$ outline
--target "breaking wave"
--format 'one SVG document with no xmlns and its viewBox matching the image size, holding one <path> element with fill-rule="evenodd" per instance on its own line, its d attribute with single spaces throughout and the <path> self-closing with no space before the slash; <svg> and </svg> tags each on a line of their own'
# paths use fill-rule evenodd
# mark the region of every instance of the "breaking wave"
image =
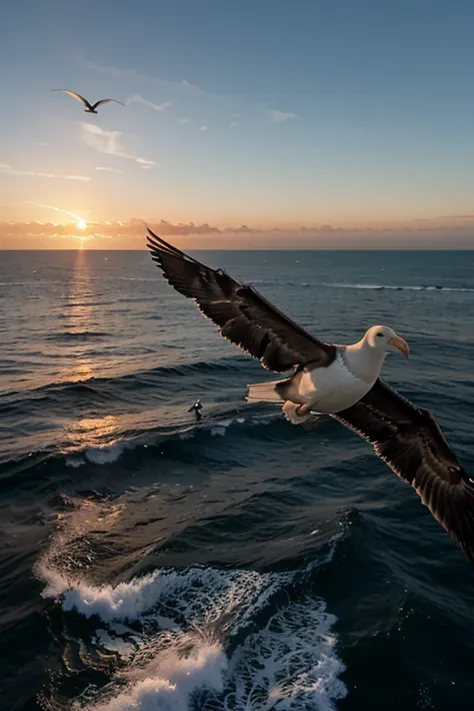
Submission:
<svg viewBox="0 0 474 711">
<path fill-rule="evenodd" d="M 97 668 L 96 655 L 114 653 L 116 662 L 105 686 L 88 683 L 76 700 L 58 706 L 59 693 L 54 701 L 43 696 L 43 707 L 83 709 L 89 711 L 169 710 L 178 711 L 263 711 L 270 708 L 297 711 L 332 711 L 335 701 L 346 696 L 346 688 L 340 679 L 344 667 L 337 654 L 337 638 L 332 629 L 337 618 L 328 613 L 323 599 L 304 594 L 305 582 L 313 566 L 296 572 L 263 574 L 246 570 L 226 571 L 197 566 L 182 570 L 159 570 L 126 583 L 96 587 L 80 581 L 71 586 L 58 572 L 42 571 L 48 580 L 43 596 L 60 598 L 63 611 L 75 611 L 84 617 L 96 619 L 98 624 L 90 638 L 71 640 L 82 649 L 81 661 L 87 660 L 89 671 Z"/>
<path fill-rule="evenodd" d="M 337 618 L 328 612 L 325 601 L 314 592 L 316 570 L 331 561 L 343 531 L 332 538 L 326 553 L 314 557 L 297 569 L 280 572 L 262 572 L 246 569 L 222 569 L 213 566 L 193 565 L 185 568 L 163 567 L 116 584 L 96 584 L 90 581 L 92 552 L 88 547 L 86 529 L 95 529 L 99 522 L 105 532 L 114 528 L 122 505 L 106 501 L 70 500 L 72 510 L 59 518 L 59 525 L 35 571 L 44 584 L 42 597 L 53 601 L 55 609 L 61 611 L 55 638 L 62 640 L 64 669 L 38 697 L 42 707 L 51 711 L 132 711 L 264 711 L 282 709 L 286 711 L 333 711 L 335 702 L 347 694 L 346 688 L 340 678 L 345 668 L 337 653 L 338 641 L 333 629 Z M 82 618 L 82 623 L 68 624 L 70 616 Z"/>
</svg>

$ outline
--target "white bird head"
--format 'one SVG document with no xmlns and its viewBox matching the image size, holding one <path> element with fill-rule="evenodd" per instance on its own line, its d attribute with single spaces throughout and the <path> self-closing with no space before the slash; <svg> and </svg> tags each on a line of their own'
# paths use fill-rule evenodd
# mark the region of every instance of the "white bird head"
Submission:
<svg viewBox="0 0 474 711">
<path fill-rule="evenodd" d="M 381 325 L 375 325 L 368 329 L 364 338 L 365 343 L 370 347 L 378 350 L 379 349 L 386 353 L 397 351 L 401 352 L 407 359 L 409 356 L 409 347 L 406 341 L 401 337 L 392 329 L 389 327 Z"/>
</svg>

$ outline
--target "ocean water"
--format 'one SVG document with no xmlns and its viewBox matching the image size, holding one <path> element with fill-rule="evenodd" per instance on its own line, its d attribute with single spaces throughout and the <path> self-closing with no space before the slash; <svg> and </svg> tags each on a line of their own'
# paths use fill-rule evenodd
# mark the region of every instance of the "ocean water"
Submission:
<svg viewBox="0 0 474 711">
<path fill-rule="evenodd" d="M 368 444 L 328 418 L 311 434 L 290 425 L 273 405 L 244 403 L 246 383 L 273 377 L 219 336 L 215 327 L 166 283 L 146 252 L 70 252 L 0 252 L 0 709 L 7 711 L 48 710 L 143 711 L 413 711 L 421 709 L 472 711 L 474 680 L 474 571 L 469 562 L 423 506 L 415 493 L 377 459 Z M 322 338 L 341 342 L 358 339 L 369 325 L 382 322 L 395 328 L 411 344 L 412 358 L 388 357 L 383 375 L 411 399 L 433 411 L 464 466 L 474 472 L 474 252 L 206 252 L 200 258 L 254 284 L 274 302 Z M 187 409 L 199 396 L 204 406 L 199 423 Z"/>
</svg>

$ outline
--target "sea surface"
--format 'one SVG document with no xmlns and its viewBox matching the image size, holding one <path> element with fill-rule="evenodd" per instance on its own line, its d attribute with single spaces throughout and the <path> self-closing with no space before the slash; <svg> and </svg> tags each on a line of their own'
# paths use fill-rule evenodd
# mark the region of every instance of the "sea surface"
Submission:
<svg viewBox="0 0 474 711">
<path fill-rule="evenodd" d="M 368 444 L 330 419 L 322 419 L 316 431 L 307 432 L 289 424 L 273 404 L 245 404 L 246 383 L 273 378 L 259 364 L 220 337 L 215 326 L 166 283 L 147 252 L 52 251 L 48 252 L 0 252 L 0 709 L 4 711 L 62 710 L 131 711 L 412 711 L 424 709 L 472 711 L 474 703 L 474 571 L 467 558 L 440 527 L 413 491 L 376 458 Z M 474 472 L 474 252 L 223 252 L 192 254 L 249 282 L 319 337 L 337 342 L 356 341 L 370 324 L 383 323 L 396 329 L 411 345 L 411 360 L 390 354 L 383 375 L 415 403 L 431 409 L 464 466 Z M 200 422 L 187 410 L 199 396 L 204 405 Z"/>
</svg>

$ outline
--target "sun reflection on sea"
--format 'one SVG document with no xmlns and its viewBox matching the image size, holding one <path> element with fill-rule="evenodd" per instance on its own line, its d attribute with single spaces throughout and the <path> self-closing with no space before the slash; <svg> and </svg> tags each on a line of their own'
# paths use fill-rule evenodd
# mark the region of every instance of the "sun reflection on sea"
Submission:
<svg viewBox="0 0 474 711">
<path fill-rule="evenodd" d="M 78 340 L 82 337 L 86 338 L 96 323 L 95 312 L 96 296 L 94 282 L 91 278 L 89 261 L 86 252 L 77 250 L 71 279 L 68 285 L 67 298 L 63 313 L 64 325 L 64 330 L 72 339 L 66 365 L 60 374 L 60 380 L 73 382 L 84 381 L 94 377 L 95 369 L 93 361 L 89 353 L 90 349 L 86 341 Z"/>
<path fill-rule="evenodd" d="M 68 427 L 65 433 L 67 440 L 71 450 L 82 450 L 86 448 L 99 448 L 110 447 L 118 441 L 120 435 L 119 424 L 116 417 L 112 415 L 108 415 L 103 417 L 86 417 L 71 422 Z"/>
</svg>

